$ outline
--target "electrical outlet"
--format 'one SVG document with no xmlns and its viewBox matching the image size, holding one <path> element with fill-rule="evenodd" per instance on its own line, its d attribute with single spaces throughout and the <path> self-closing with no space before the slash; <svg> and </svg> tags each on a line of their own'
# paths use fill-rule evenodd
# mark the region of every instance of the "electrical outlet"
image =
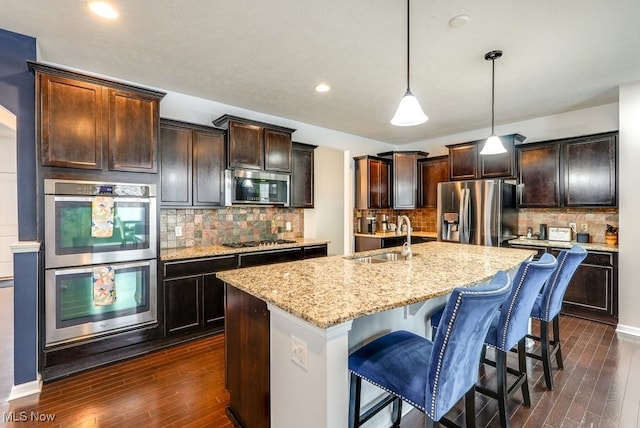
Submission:
<svg viewBox="0 0 640 428">
<path fill-rule="evenodd" d="M 289 232 L 292 230 L 291 222 L 287 221 L 285 227 L 286 225 L 286 231 Z"/>
<path fill-rule="evenodd" d="M 180 226 L 175 226 L 174 232 L 175 230 L 175 236 L 177 237 L 181 237 L 183 234 L 182 227 Z"/>
<path fill-rule="evenodd" d="M 586 232 L 584 233 L 588 232 L 588 224 L 583 223 L 582 225 L 581 223 L 581 232 Z"/>
<path fill-rule="evenodd" d="M 575 222 L 570 222 L 569 225 L 570 228 L 574 234 L 577 233 L 577 226 Z"/>
<path fill-rule="evenodd" d="M 307 368 L 307 343 L 296 337 L 292 335 L 291 338 L 291 357 L 292 361 L 306 370 Z"/>
</svg>

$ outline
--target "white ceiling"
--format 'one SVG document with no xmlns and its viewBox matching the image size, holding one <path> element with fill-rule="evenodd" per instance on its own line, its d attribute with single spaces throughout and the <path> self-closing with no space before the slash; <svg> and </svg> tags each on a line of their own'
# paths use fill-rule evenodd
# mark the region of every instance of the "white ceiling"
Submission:
<svg viewBox="0 0 640 428">
<path fill-rule="evenodd" d="M 350 133 L 397 145 L 489 127 L 491 99 L 491 63 L 484 60 L 484 53 L 501 48 L 505 55 L 496 62 L 496 125 L 616 102 L 619 84 L 640 80 L 640 0 L 412 0 L 411 5 L 411 88 L 430 119 L 423 126 L 397 128 L 388 123 L 406 87 L 406 2 L 402 0 L 111 0 L 121 15 L 116 21 L 107 21 L 89 14 L 84 0 L 0 0 L 0 28 L 37 38 L 41 60 L 162 89 L 192 95 L 256 111 Z M 471 20 L 461 28 L 449 27 L 449 18 L 464 12 Z M 327 82 L 333 89 L 327 94 L 316 94 L 312 88 L 319 82 Z"/>
</svg>

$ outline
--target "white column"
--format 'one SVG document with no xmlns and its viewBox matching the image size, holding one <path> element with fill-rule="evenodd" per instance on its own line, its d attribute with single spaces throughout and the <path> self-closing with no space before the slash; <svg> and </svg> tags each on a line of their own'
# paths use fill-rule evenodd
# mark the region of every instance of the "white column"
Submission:
<svg viewBox="0 0 640 428">
<path fill-rule="evenodd" d="M 270 313 L 270 380 L 271 428 L 284 428 L 302 426 L 309 428 L 325 428 L 346 427 L 348 422 L 349 382 L 348 373 L 348 333 L 353 322 L 349 321 L 327 329 L 321 329 L 274 306 L 268 305 Z"/>
</svg>

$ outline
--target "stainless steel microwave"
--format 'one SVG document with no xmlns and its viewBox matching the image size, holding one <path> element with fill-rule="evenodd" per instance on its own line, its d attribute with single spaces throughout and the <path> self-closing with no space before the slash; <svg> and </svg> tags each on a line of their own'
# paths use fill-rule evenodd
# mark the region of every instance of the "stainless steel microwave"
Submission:
<svg viewBox="0 0 640 428">
<path fill-rule="evenodd" d="M 248 170 L 235 169 L 235 170 L 225 170 L 225 205 L 228 206 L 240 204 L 251 205 L 271 205 L 289 207 L 290 203 L 290 175 Z"/>
</svg>

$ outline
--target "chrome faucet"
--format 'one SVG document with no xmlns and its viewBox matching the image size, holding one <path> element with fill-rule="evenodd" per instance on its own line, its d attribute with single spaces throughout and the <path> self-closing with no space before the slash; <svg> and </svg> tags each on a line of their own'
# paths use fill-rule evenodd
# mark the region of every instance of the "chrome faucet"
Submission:
<svg viewBox="0 0 640 428">
<path fill-rule="evenodd" d="M 409 219 L 407 215 L 402 215 L 398 217 L 398 226 L 397 224 L 398 233 L 401 233 L 401 227 L 404 220 L 407 226 L 407 241 L 403 245 L 401 255 L 405 257 L 406 260 L 412 260 L 411 237 L 411 224 Z"/>
</svg>

